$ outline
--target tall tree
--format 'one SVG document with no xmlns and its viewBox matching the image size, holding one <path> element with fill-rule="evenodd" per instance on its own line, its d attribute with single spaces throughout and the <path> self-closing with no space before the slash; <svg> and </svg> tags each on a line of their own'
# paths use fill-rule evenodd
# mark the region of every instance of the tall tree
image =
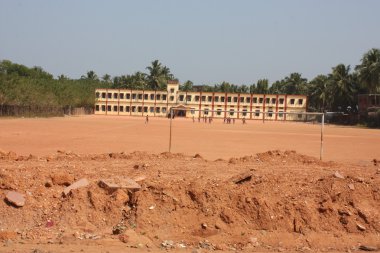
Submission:
<svg viewBox="0 0 380 253">
<path fill-rule="evenodd" d="M 363 57 L 361 60 L 361 64 L 356 66 L 356 68 L 355 68 L 358 72 L 358 77 L 361 84 L 367 89 L 369 93 L 375 93 L 380 92 L 380 49 L 373 48 L 363 55 Z"/>
<path fill-rule="evenodd" d="M 306 94 L 307 88 L 307 79 L 302 77 L 303 76 L 299 73 L 292 73 L 287 77 L 285 77 L 284 82 L 284 88 L 283 92 L 287 94 Z"/>
<path fill-rule="evenodd" d="M 327 103 L 331 101 L 331 90 L 328 85 L 329 84 L 327 75 L 319 75 L 313 79 L 310 83 L 308 88 L 309 104 L 309 109 L 310 109 L 322 112 L 326 110 L 326 109 L 330 109 L 330 102 L 329 104 Z"/>
<path fill-rule="evenodd" d="M 348 106 L 355 107 L 355 95 L 356 89 L 355 84 L 353 80 L 353 76 L 350 73 L 350 65 L 345 66 L 344 64 L 340 64 L 332 68 L 332 72 L 329 76 L 329 84 L 331 91 L 333 105 L 332 103 L 332 109 L 336 111 L 342 111 L 346 110 Z"/>
<path fill-rule="evenodd" d="M 98 81 L 99 80 L 97 75 L 96 74 L 93 70 L 91 70 L 87 72 L 86 75 L 82 75 L 81 78 L 81 79 L 85 79 L 94 81 Z"/>
<path fill-rule="evenodd" d="M 257 93 L 262 94 L 267 94 L 268 92 L 268 83 L 269 83 L 268 79 L 259 79 L 257 82 L 256 91 Z"/>
<path fill-rule="evenodd" d="M 185 91 L 192 91 L 193 89 L 193 82 L 189 80 L 187 80 L 187 81 L 183 83 L 180 87 L 180 90 Z"/>
<path fill-rule="evenodd" d="M 157 60 L 156 60 L 151 63 L 151 66 L 146 67 L 146 68 L 149 72 L 147 76 L 148 81 L 148 85 L 153 89 L 156 90 L 160 89 L 164 89 L 166 84 L 168 80 L 173 80 L 174 76 L 170 73 L 170 69 L 168 67 L 164 66 Z"/>
</svg>

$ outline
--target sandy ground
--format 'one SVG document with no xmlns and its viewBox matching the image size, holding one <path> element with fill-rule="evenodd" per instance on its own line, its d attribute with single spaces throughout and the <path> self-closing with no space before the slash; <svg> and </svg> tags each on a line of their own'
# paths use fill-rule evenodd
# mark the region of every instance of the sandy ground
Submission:
<svg viewBox="0 0 380 253">
<path fill-rule="evenodd" d="M 146 151 L 153 153 L 168 151 L 169 147 L 169 120 L 162 118 L 150 118 L 149 124 L 144 124 L 144 118 L 138 117 L 94 116 L 83 116 L 79 117 L 52 118 L 42 119 L 0 119 L 0 148 L 7 151 L 11 150 L 23 155 L 46 155 L 54 153 L 58 150 L 68 150 L 78 153 L 94 153 Z M 283 150 L 294 150 L 300 153 L 319 158 L 321 133 L 320 125 L 285 122 L 273 122 L 249 121 L 245 126 L 238 120 L 235 124 L 228 125 L 219 120 L 211 124 L 199 123 L 193 123 L 191 119 L 183 119 L 177 118 L 173 120 L 172 137 L 172 152 L 182 153 L 192 155 L 199 153 L 207 159 L 214 160 L 220 158 L 238 157 L 276 149 Z M 324 129 L 323 160 L 357 163 L 367 163 L 376 158 L 380 157 L 380 131 L 377 130 L 326 125 Z"/>
<path fill-rule="evenodd" d="M 174 119 L 172 153 L 168 153 L 169 120 L 151 118 L 149 124 L 144 124 L 144 118 L 87 116 L 43 119 L 0 119 L 0 252 L 24 252 L 37 253 L 60 252 L 186 252 L 199 253 L 215 251 L 229 252 L 355 252 L 380 249 L 380 130 L 326 126 L 325 131 L 324 161 L 319 161 L 320 125 L 250 121 L 246 124 L 226 125 L 217 121 L 210 125 L 185 119 Z M 104 179 L 119 182 L 127 177 L 141 185 L 141 189 L 121 188 L 109 189 L 99 182 Z M 12 190 L 24 196 L 26 204 L 17 208 L 6 197 Z M 80 179 L 87 179 L 89 183 L 64 195 L 63 191 Z"/>
</svg>

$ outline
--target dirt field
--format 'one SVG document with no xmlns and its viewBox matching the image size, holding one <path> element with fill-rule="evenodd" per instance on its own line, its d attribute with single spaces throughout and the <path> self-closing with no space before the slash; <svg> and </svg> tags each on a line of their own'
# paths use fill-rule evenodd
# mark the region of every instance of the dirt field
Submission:
<svg viewBox="0 0 380 253">
<path fill-rule="evenodd" d="M 159 153 L 168 151 L 169 141 L 169 120 L 161 118 L 150 118 L 149 124 L 144 125 L 144 118 L 138 117 L 92 116 L 75 117 L 40 119 L 18 119 L 0 120 L 0 149 L 14 151 L 22 155 L 47 155 L 52 154 L 59 150 L 68 150 L 77 153 L 99 153 L 145 151 L 152 153 Z M 193 155 L 198 153 L 207 159 L 214 160 L 220 158 L 225 159 L 264 152 L 270 150 L 294 150 L 300 153 L 319 158 L 320 146 L 320 126 L 311 124 L 268 122 L 264 124 L 260 121 L 249 121 L 245 126 L 238 120 L 235 124 L 228 125 L 219 120 L 211 124 L 199 123 L 192 123 L 192 119 L 183 119 L 177 118 L 173 121 L 172 152 Z M 380 156 L 380 131 L 376 130 L 333 126 L 325 126 L 324 145 L 324 161 L 328 160 L 355 163 L 367 163 Z"/>
<path fill-rule="evenodd" d="M 362 250 L 379 250 L 380 243 L 380 131 L 330 126 L 325 127 L 325 161 L 319 161 L 320 129 L 318 125 L 250 121 L 246 124 L 224 125 L 221 121 L 209 125 L 179 118 L 174 120 L 172 153 L 168 153 L 169 120 L 152 118 L 146 126 L 142 118 L 89 116 L 47 119 L 5 119 L 0 120 L 0 227 L 0 252 L 28 252 L 32 253 L 63 252 L 213 252 L 354 252 Z M 13 191 L 20 193 L 26 202 L 18 208 L 9 194 Z M 84 184 L 80 188 L 69 190 L 79 180 Z M 134 186 L 136 181 L 142 188 Z"/>
</svg>

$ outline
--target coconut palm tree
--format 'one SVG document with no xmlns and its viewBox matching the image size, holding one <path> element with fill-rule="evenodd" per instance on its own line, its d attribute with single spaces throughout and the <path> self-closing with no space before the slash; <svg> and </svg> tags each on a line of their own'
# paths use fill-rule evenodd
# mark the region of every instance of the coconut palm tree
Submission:
<svg viewBox="0 0 380 253">
<path fill-rule="evenodd" d="M 300 73 L 292 73 L 287 77 L 285 77 L 284 82 L 284 93 L 289 94 L 306 94 L 307 86 L 307 79 L 302 77 Z"/>
<path fill-rule="evenodd" d="M 168 80 L 173 80 L 174 76 L 170 73 L 170 69 L 168 67 L 164 66 L 157 60 L 156 60 L 151 63 L 151 66 L 146 67 L 146 68 L 149 72 L 147 75 L 148 84 L 152 89 L 157 90 L 162 88 L 162 90 L 165 86 Z"/>
<path fill-rule="evenodd" d="M 192 91 L 193 89 L 193 82 L 189 80 L 187 80 L 187 81 L 183 83 L 180 87 L 180 90 L 185 91 Z"/>
<path fill-rule="evenodd" d="M 327 103 L 330 101 L 330 93 L 328 78 L 326 75 L 319 75 L 313 79 L 310 83 L 308 88 L 309 104 L 310 108 L 321 112 L 325 111 L 328 107 Z"/>
<path fill-rule="evenodd" d="M 361 84 L 366 88 L 367 88 L 369 93 L 373 93 L 380 92 L 380 49 L 373 48 L 363 55 L 363 57 L 360 65 L 357 65 L 355 69 L 358 71 L 358 77 Z"/>
<path fill-rule="evenodd" d="M 331 90 L 332 110 L 343 110 L 347 108 L 347 106 L 355 106 L 355 100 L 356 86 L 353 80 L 353 76 L 350 73 L 350 65 L 345 66 L 344 64 L 340 64 L 332 68 L 332 72 L 329 76 L 329 81 L 328 85 Z"/>
</svg>

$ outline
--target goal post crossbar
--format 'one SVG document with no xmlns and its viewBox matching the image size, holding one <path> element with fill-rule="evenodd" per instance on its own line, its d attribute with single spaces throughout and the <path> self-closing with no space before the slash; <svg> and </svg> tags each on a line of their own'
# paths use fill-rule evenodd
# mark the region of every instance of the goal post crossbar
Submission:
<svg viewBox="0 0 380 253">
<path fill-rule="evenodd" d="M 259 113 L 259 115 L 263 114 L 262 119 L 265 124 L 265 114 L 272 115 L 300 115 L 321 116 L 320 126 L 321 124 L 320 133 L 320 160 L 322 160 L 323 156 L 324 129 L 324 125 L 325 117 L 324 113 L 310 112 L 282 112 L 260 111 L 250 111 L 252 112 L 237 110 L 239 111 L 223 110 L 220 109 L 216 110 L 211 110 L 187 108 L 177 107 L 171 107 L 169 115 L 170 119 L 169 134 L 169 152 L 171 152 L 172 140 L 172 121 L 174 117 L 174 111 L 190 111 L 195 114 L 195 112 L 199 112 L 197 118 L 201 118 L 201 112 L 207 111 L 207 113 L 212 112 L 221 113 L 225 113 L 225 114 L 233 112 L 234 114 L 237 113 L 237 115 L 242 114 L 242 115 L 255 114 Z M 205 114 L 203 117 L 214 118 L 218 118 L 225 119 L 227 116 L 221 117 L 216 117 L 210 116 Z M 251 119 L 244 116 L 241 118 L 246 120 Z M 278 121 L 286 121 L 281 119 Z"/>
</svg>

